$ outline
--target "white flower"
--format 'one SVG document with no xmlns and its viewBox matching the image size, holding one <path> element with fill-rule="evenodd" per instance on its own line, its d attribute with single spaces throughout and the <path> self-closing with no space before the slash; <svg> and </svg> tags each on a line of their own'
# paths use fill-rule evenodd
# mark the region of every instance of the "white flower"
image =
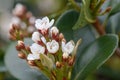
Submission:
<svg viewBox="0 0 120 80">
<path fill-rule="evenodd" d="M 50 34 L 51 36 L 54 35 L 56 36 L 59 32 L 58 28 L 54 26 L 54 28 L 53 26 L 50 30 Z"/>
<path fill-rule="evenodd" d="M 26 7 L 23 5 L 19 3 L 15 6 L 15 7 L 13 11 L 13 14 L 17 16 L 19 16 L 24 15 L 26 11 Z"/>
<path fill-rule="evenodd" d="M 16 24 L 20 25 L 21 21 L 20 18 L 16 17 L 13 17 L 12 20 L 11 24 L 12 22 L 12 24 Z"/>
<path fill-rule="evenodd" d="M 39 40 L 40 42 L 40 33 L 38 32 L 34 32 L 32 35 L 32 40 L 37 43 Z"/>
<path fill-rule="evenodd" d="M 56 53 L 58 51 L 59 47 L 58 41 L 57 43 L 55 40 L 50 41 L 52 42 L 47 42 L 46 47 L 47 45 L 47 51 L 48 49 L 49 53 Z"/>
<path fill-rule="evenodd" d="M 38 43 L 33 43 L 31 47 L 30 45 L 30 49 L 32 53 L 33 54 L 28 54 L 27 59 L 30 60 L 40 59 L 40 54 L 44 54 L 45 50 L 45 48 L 40 45 L 36 44 Z"/>
<path fill-rule="evenodd" d="M 44 44 L 46 44 L 46 40 L 44 36 L 42 36 L 41 39 Z"/>
<path fill-rule="evenodd" d="M 46 44 L 46 40 L 44 36 L 43 36 L 38 32 L 34 32 L 32 35 L 32 40 L 37 43 L 38 41 L 42 41 L 45 45 Z"/>
<path fill-rule="evenodd" d="M 27 59 L 27 60 L 31 60 L 40 59 L 39 54 L 30 54 L 32 53 L 28 54 Z"/>
<path fill-rule="evenodd" d="M 66 43 L 63 41 L 62 42 L 62 49 L 63 53 L 68 53 L 68 54 L 72 53 L 73 49 L 74 49 L 75 45 L 73 41 L 68 41 L 70 42 Z"/>
<path fill-rule="evenodd" d="M 45 48 L 42 46 L 36 43 L 33 43 L 31 47 L 30 45 L 30 49 L 33 54 L 38 54 L 42 53 L 42 55 L 45 51 Z"/>
<path fill-rule="evenodd" d="M 48 28 L 49 28 L 54 24 L 54 20 L 53 18 L 50 22 L 48 17 L 45 17 L 41 19 L 37 19 L 35 22 L 35 27 L 39 30 L 48 30 Z"/>
</svg>

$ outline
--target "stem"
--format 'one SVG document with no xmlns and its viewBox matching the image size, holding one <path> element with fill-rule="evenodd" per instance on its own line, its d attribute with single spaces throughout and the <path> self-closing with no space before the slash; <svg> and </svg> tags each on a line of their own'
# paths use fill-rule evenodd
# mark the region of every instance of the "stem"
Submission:
<svg viewBox="0 0 120 80">
<path fill-rule="evenodd" d="M 106 33 L 104 28 L 101 23 L 100 23 L 98 19 L 97 18 L 95 23 L 93 23 L 93 25 L 94 27 L 100 35 L 105 35 Z"/>
<path fill-rule="evenodd" d="M 69 0 L 69 1 L 76 10 L 80 12 L 80 8 L 75 1 L 76 0 Z"/>
</svg>

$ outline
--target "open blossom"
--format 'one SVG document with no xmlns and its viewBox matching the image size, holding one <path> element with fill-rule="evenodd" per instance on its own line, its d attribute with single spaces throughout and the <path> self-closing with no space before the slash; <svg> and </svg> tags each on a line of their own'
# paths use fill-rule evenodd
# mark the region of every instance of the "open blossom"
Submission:
<svg viewBox="0 0 120 80">
<path fill-rule="evenodd" d="M 45 48 L 42 46 L 36 43 L 33 43 L 31 47 L 30 45 L 31 52 L 34 54 L 38 54 L 43 53 L 45 52 Z"/>
<path fill-rule="evenodd" d="M 32 35 L 32 39 L 35 43 L 36 42 L 40 41 L 40 33 L 38 32 L 34 32 Z"/>
<path fill-rule="evenodd" d="M 62 42 L 62 49 L 63 53 L 68 53 L 68 54 L 72 53 L 72 52 L 74 49 L 75 45 L 73 41 L 68 41 L 70 42 L 66 43 L 63 41 Z"/>
<path fill-rule="evenodd" d="M 54 24 L 54 20 L 53 18 L 50 22 L 48 17 L 45 17 L 41 19 L 37 19 L 35 22 L 35 27 L 39 30 L 48 30 L 48 28 L 49 28 Z"/>
<path fill-rule="evenodd" d="M 38 32 L 34 32 L 32 35 L 32 40 L 37 43 L 38 41 L 42 41 L 45 45 L 46 44 L 46 40 L 44 36 L 43 36 Z"/>
<path fill-rule="evenodd" d="M 30 54 L 32 53 L 28 54 L 27 59 L 29 60 L 33 60 L 40 59 L 39 55 L 40 56 L 39 54 Z"/>
<path fill-rule="evenodd" d="M 58 51 L 59 47 L 58 41 L 57 43 L 55 40 L 50 41 L 52 42 L 47 42 L 46 47 L 47 45 L 47 49 L 49 53 L 56 53 Z"/>
<path fill-rule="evenodd" d="M 45 50 L 46 49 L 42 46 L 36 43 L 33 43 L 31 47 L 30 45 L 30 49 L 32 53 L 33 54 L 29 54 L 27 57 L 28 60 L 31 60 L 40 59 L 39 55 L 40 57 L 40 54 L 44 54 Z"/>
</svg>

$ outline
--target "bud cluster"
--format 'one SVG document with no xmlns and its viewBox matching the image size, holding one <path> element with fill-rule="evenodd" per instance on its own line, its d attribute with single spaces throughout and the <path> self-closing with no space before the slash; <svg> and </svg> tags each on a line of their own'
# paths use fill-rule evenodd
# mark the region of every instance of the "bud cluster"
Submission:
<svg viewBox="0 0 120 80">
<path fill-rule="evenodd" d="M 70 79 L 70 75 L 68 75 L 68 73 L 70 74 L 72 70 L 72 68 L 75 62 L 76 52 L 77 48 L 80 43 L 81 39 L 78 41 L 76 45 L 75 45 L 74 41 L 70 40 L 72 41 L 67 42 L 63 34 L 59 32 L 58 28 L 55 26 L 53 26 L 54 22 L 54 20 L 53 18 L 50 22 L 48 17 L 45 17 L 41 19 L 37 19 L 35 22 L 35 26 L 37 29 L 37 31 L 33 32 L 32 36 L 32 40 L 35 42 L 30 46 L 26 46 L 23 41 L 18 41 L 16 48 L 19 52 L 18 56 L 23 59 L 26 59 L 29 65 L 34 66 L 40 69 L 44 74 L 50 78 L 50 80 L 64 80 L 62 79 L 68 80 Z"/>
<path fill-rule="evenodd" d="M 21 4 L 17 4 L 13 10 L 13 16 L 10 26 L 10 32 L 9 30 L 10 35 L 10 39 L 13 40 L 21 40 L 25 37 L 29 37 L 35 30 L 34 24 L 35 22 L 35 18 L 29 10 L 28 12 L 25 6 Z"/>
</svg>

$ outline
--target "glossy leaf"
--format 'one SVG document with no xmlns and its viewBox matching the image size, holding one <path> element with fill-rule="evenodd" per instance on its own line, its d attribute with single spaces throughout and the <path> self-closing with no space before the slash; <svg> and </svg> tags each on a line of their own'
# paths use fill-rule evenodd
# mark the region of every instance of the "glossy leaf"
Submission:
<svg viewBox="0 0 120 80">
<path fill-rule="evenodd" d="M 78 58 L 75 64 L 74 68 L 75 68 L 72 73 L 72 77 L 71 80 L 84 80 L 88 75 L 89 74 L 98 67 L 102 65 L 109 57 L 111 57 L 118 45 L 118 37 L 116 35 L 110 34 L 108 35 L 106 35 L 101 37 L 96 40 L 86 48 L 85 48 L 83 52 L 82 50 L 83 55 L 79 57 Z"/>
<path fill-rule="evenodd" d="M 69 11 L 68 11 L 64 13 L 60 16 L 56 22 L 55 26 L 56 25 L 60 30 L 60 32 L 61 32 L 66 36 L 64 37 L 68 40 L 74 40 L 76 43 L 81 37 L 82 41 L 82 42 L 78 48 L 79 55 L 83 53 L 80 52 L 93 41 L 95 40 L 95 36 L 93 31 L 92 30 L 91 25 L 86 25 L 86 26 L 76 30 L 72 30 L 73 25 L 74 25 L 76 20 L 77 20 L 78 13 L 76 11 L 72 10 L 71 10 Z"/>
<path fill-rule="evenodd" d="M 73 26 L 76 22 L 78 18 L 79 14 L 79 13 L 74 10 L 71 10 L 67 11 L 60 16 L 56 22 L 55 25 L 59 28 L 60 32 L 62 32 L 65 36 L 66 39 L 69 40 L 73 39 L 73 32 L 72 28 Z"/>
<path fill-rule="evenodd" d="M 80 12 L 79 17 L 77 21 L 73 27 L 73 30 L 75 30 L 86 25 L 87 24 L 88 24 L 87 20 L 85 18 L 84 9 L 85 8 L 81 7 L 81 14 Z"/>
<path fill-rule="evenodd" d="M 95 36 L 94 31 L 93 33 L 91 25 L 86 25 L 86 26 L 76 30 L 74 30 L 74 41 L 77 42 L 81 37 L 82 41 L 79 47 L 78 48 L 77 53 L 77 57 L 81 56 L 83 53 L 82 52 L 84 49 L 85 48 L 92 42 L 96 39 Z"/>
<path fill-rule="evenodd" d="M 21 80 L 47 80 L 49 79 L 45 77 L 40 71 L 41 70 L 34 69 L 36 68 L 31 68 L 27 63 L 26 61 L 19 58 L 18 58 L 17 54 L 19 53 L 15 50 L 15 47 L 16 43 L 12 43 L 7 51 L 6 55 L 5 56 L 5 63 L 7 68 L 12 75 L 17 78 Z M 29 45 L 32 41 L 30 39 L 26 39 L 25 41 L 27 45 L 29 42 Z"/>
</svg>

